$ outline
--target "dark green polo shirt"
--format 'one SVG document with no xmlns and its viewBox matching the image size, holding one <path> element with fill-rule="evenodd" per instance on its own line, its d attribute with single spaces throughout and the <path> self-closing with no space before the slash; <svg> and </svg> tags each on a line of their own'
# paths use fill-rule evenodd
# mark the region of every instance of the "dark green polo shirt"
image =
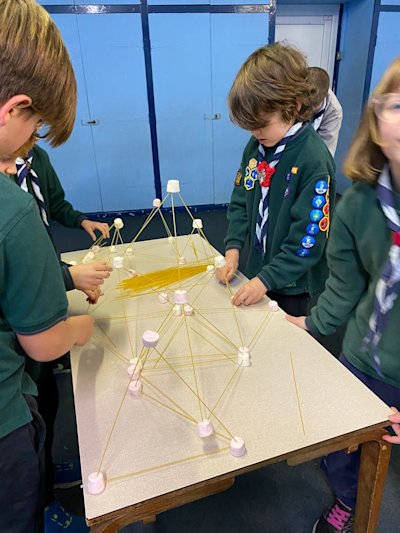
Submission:
<svg viewBox="0 0 400 533">
<path fill-rule="evenodd" d="M 18 342 L 16 334 L 28 335 L 43 332 L 67 317 L 67 302 L 65 289 L 58 261 L 50 239 L 39 216 L 37 205 L 31 196 L 19 189 L 11 179 L 0 173 L 0 438 L 29 422 L 32 416 L 22 394 L 36 394 L 36 387 L 24 370 L 26 356 Z"/>
</svg>

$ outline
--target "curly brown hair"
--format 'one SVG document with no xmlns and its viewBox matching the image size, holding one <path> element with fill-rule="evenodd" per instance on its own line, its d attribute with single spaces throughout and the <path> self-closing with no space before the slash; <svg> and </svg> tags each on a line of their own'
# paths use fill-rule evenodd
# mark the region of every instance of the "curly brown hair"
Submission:
<svg viewBox="0 0 400 533">
<path fill-rule="evenodd" d="M 69 56 L 58 30 L 48 13 L 33 0 L 0 0 L 0 103 L 4 103 L 16 95 L 23 94 L 32 98 L 32 106 L 26 112 L 37 112 L 48 127 L 47 138 L 54 147 L 66 141 L 72 132 L 76 114 L 77 91 L 75 77 Z"/>
<path fill-rule="evenodd" d="M 311 87 L 307 62 L 305 56 L 295 48 L 284 43 L 279 42 L 258 49 L 250 55 L 240 69 L 235 79 L 228 96 L 228 103 L 231 120 L 242 128 L 250 131 L 265 126 L 262 117 L 265 113 L 280 111 L 284 121 L 289 123 L 298 119 L 304 121 L 310 119 L 312 112 L 310 97 Z"/>
</svg>

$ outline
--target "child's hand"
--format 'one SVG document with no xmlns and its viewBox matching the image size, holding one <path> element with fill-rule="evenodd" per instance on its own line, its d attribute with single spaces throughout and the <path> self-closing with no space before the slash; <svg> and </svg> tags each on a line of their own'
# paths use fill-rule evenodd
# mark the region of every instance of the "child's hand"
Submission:
<svg viewBox="0 0 400 533">
<path fill-rule="evenodd" d="M 305 322 L 306 317 L 304 316 L 297 317 L 286 314 L 285 316 L 286 320 L 302 329 L 306 331 L 308 331 L 308 329 Z"/>
<path fill-rule="evenodd" d="M 104 262 L 91 262 L 93 263 L 81 264 L 68 267 L 76 289 L 81 290 L 85 292 L 89 290 L 96 290 L 99 285 L 103 284 L 105 279 L 109 277 L 113 269 Z"/>
<path fill-rule="evenodd" d="M 83 291 L 87 296 L 87 300 L 91 305 L 97 304 L 99 298 L 102 294 L 100 287 L 95 288 L 97 289 L 91 290 L 87 290 Z"/>
<path fill-rule="evenodd" d="M 103 237 L 105 238 L 109 238 L 110 237 L 109 228 L 108 224 L 89 220 L 87 219 L 86 219 L 82 221 L 81 225 L 84 230 L 90 235 L 93 241 L 96 241 L 96 236 L 94 232 L 96 230 L 100 231 L 101 232 Z"/>
<path fill-rule="evenodd" d="M 230 249 L 226 251 L 225 258 L 226 262 L 225 267 L 217 268 L 215 275 L 217 280 L 221 283 L 225 284 L 231 280 L 234 276 L 237 269 L 238 269 L 239 257 L 239 250 L 235 249 Z"/>
<path fill-rule="evenodd" d="M 266 294 L 267 290 L 265 286 L 259 278 L 255 277 L 240 287 L 232 299 L 232 303 L 238 306 L 242 304 L 248 306 L 256 303 Z"/>
<path fill-rule="evenodd" d="M 384 440 L 393 444 L 400 444 L 400 413 L 395 407 L 391 407 L 395 414 L 394 414 L 390 416 L 389 417 L 390 422 L 392 422 L 392 428 L 393 430 L 396 434 L 396 436 L 385 435 L 383 438 Z"/>
</svg>

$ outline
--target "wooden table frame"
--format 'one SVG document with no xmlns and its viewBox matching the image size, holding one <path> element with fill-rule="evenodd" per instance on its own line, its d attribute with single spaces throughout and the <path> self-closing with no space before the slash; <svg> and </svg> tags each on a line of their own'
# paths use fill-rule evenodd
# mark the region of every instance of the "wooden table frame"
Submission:
<svg viewBox="0 0 400 533">
<path fill-rule="evenodd" d="M 377 525 L 381 501 L 390 458 L 391 444 L 382 440 L 382 436 L 387 433 L 383 427 L 388 423 L 383 423 L 373 426 L 319 443 L 294 452 L 282 455 L 206 481 L 177 490 L 87 521 L 92 533 L 113 533 L 126 526 L 138 521 L 146 523 L 155 521 L 157 514 L 217 493 L 224 491 L 232 486 L 237 475 L 243 474 L 270 464 L 285 460 L 290 465 L 297 465 L 336 451 L 344 450 L 350 453 L 356 451 L 361 445 L 361 457 L 354 533 L 375 533 Z"/>
</svg>

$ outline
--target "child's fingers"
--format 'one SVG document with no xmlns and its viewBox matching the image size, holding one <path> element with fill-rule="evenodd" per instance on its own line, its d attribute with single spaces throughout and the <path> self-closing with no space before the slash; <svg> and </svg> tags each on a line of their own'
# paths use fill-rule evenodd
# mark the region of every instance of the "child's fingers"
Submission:
<svg viewBox="0 0 400 533">
<path fill-rule="evenodd" d="M 400 444 L 400 436 L 395 436 L 385 435 L 381 438 L 386 441 L 393 444 Z"/>
<path fill-rule="evenodd" d="M 287 321 L 293 324 L 302 329 L 307 330 L 307 328 L 305 322 L 305 318 L 304 316 L 300 317 L 295 317 L 291 315 L 286 314 L 285 317 Z"/>
</svg>

